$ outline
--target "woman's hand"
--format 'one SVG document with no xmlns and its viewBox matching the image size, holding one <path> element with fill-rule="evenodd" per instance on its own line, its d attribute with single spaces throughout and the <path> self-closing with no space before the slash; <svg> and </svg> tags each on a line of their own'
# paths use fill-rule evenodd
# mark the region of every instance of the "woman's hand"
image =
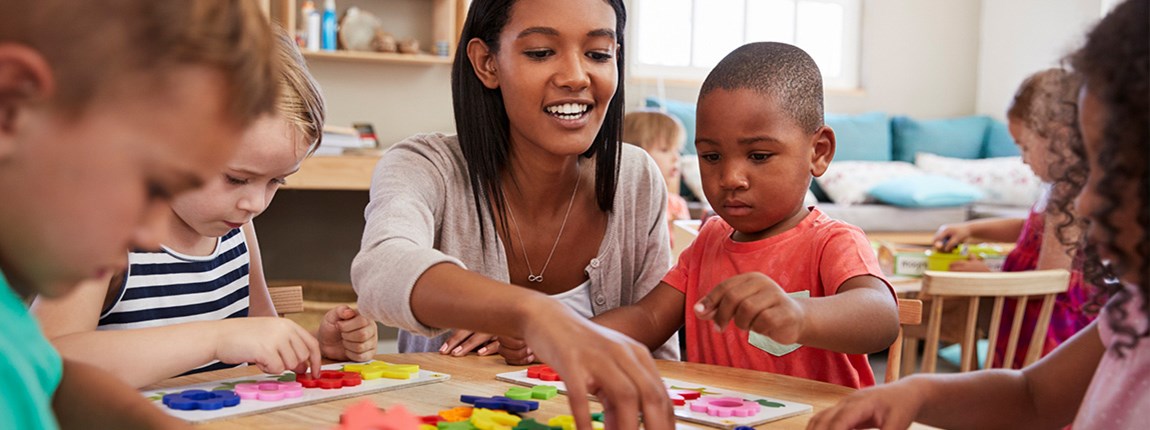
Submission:
<svg viewBox="0 0 1150 430">
<path fill-rule="evenodd" d="M 625 430 L 638 430 L 640 413 L 644 428 L 654 430 L 674 428 L 673 407 L 649 350 L 641 344 L 620 333 L 598 325 L 578 315 L 561 303 L 551 301 L 543 306 L 537 304 L 525 311 L 528 315 L 524 329 L 524 339 L 538 357 L 557 371 L 566 385 L 571 411 L 579 429 L 591 429 L 590 412 L 587 398 L 588 394 L 597 396 L 604 406 L 606 428 Z"/>
<path fill-rule="evenodd" d="M 503 337 L 500 341 L 499 354 L 504 357 L 506 363 L 510 365 L 526 365 L 534 363 L 536 359 L 535 355 L 532 349 L 521 339 L 507 337 Z"/>
<path fill-rule="evenodd" d="M 501 345 L 498 337 L 488 334 L 459 329 L 454 331 L 450 337 L 444 343 L 439 350 L 440 354 L 449 354 L 456 357 L 468 355 L 474 349 L 479 356 L 486 356 L 501 352 Z"/>
<path fill-rule="evenodd" d="M 363 362 L 370 361 L 376 353 L 377 339 L 377 328 L 375 323 L 360 314 L 355 310 L 346 305 L 341 305 L 328 311 L 321 322 L 317 335 L 323 356 L 335 360 L 349 360 Z"/>
</svg>

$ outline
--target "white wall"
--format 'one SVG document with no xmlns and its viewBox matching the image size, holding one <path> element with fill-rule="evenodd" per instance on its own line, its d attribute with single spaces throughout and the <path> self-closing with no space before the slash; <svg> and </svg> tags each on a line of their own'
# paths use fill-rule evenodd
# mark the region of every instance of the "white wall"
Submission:
<svg viewBox="0 0 1150 430">
<path fill-rule="evenodd" d="M 1025 77 L 1036 71 L 1057 66 L 1064 55 L 1078 47 L 1090 27 L 1099 17 L 1105 6 L 1100 0 L 1066 0 L 1060 1 L 1038 0 L 984 0 L 981 17 L 982 25 L 979 34 L 983 42 L 980 47 L 976 112 L 1002 118 L 1009 102 L 1017 87 Z"/>
<path fill-rule="evenodd" d="M 826 96 L 826 111 L 840 113 L 855 113 L 876 111 L 930 118 L 970 114 L 974 111 L 979 49 L 978 34 L 981 2 L 977 0 L 872 0 L 862 2 L 861 91 L 853 93 L 831 92 Z M 694 101 L 697 97 L 699 83 L 676 82 L 665 84 L 666 96 L 674 100 Z M 627 87 L 629 106 L 637 106 L 644 97 L 658 95 L 655 83 L 630 80 Z"/>
</svg>

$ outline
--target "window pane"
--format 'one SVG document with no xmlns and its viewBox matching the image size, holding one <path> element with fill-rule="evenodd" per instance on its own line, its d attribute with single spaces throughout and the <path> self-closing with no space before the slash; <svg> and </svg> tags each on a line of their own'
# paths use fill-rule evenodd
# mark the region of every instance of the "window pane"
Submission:
<svg viewBox="0 0 1150 430">
<path fill-rule="evenodd" d="M 767 41 L 773 41 L 794 44 L 794 28 L 795 0 L 747 0 L 746 42 Z"/>
<path fill-rule="evenodd" d="M 635 0 L 640 11 L 637 17 L 636 53 L 638 61 L 643 64 L 677 66 L 690 66 L 691 0 Z"/>
<path fill-rule="evenodd" d="M 691 64 L 696 67 L 711 68 L 730 52 L 743 44 L 744 30 L 744 0 L 698 0 L 695 6 L 694 57 Z"/>
<path fill-rule="evenodd" d="M 808 52 L 818 65 L 824 77 L 840 77 L 843 73 L 842 67 L 844 12 L 843 7 L 839 4 L 800 0 L 797 9 L 797 26 L 796 45 Z"/>
</svg>

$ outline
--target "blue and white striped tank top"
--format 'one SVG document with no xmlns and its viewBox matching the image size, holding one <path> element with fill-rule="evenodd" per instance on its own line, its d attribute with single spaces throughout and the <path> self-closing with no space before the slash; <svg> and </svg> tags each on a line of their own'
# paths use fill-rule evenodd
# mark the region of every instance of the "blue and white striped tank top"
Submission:
<svg viewBox="0 0 1150 430">
<path fill-rule="evenodd" d="M 181 254 L 164 247 L 162 251 L 134 251 L 129 253 L 129 267 L 117 298 L 99 319 L 97 330 L 112 330 L 157 327 L 197 321 L 211 321 L 248 316 L 249 309 L 249 277 L 250 259 L 244 235 L 240 229 L 234 229 L 218 239 L 215 251 L 209 256 L 190 256 Z M 214 361 L 189 372 L 193 373 L 237 366 Z"/>
</svg>

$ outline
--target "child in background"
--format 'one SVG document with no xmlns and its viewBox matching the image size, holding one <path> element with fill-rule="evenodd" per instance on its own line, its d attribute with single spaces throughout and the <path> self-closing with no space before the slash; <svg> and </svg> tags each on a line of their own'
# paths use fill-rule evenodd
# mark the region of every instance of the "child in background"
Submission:
<svg viewBox="0 0 1150 430">
<path fill-rule="evenodd" d="M 667 210 L 669 227 L 677 220 L 691 219 L 686 200 L 679 195 L 681 180 L 681 173 L 679 169 L 679 154 L 686 136 L 686 132 L 682 124 L 673 116 L 654 110 L 639 110 L 627 113 L 624 118 L 623 135 L 624 142 L 631 143 L 645 150 L 655 161 L 665 181 L 668 192 L 668 206 Z"/>
<path fill-rule="evenodd" d="M 161 226 L 170 196 L 192 189 L 216 174 L 231 155 L 243 131 L 256 117 L 271 111 L 276 93 L 273 48 L 269 27 L 255 2 L 129 0 L 93 2 L 62 0 L 6 0 L 0 4 L 0 197 L 0 340 L 0 427 L 21 429 L 92 428 L 183 428 L 188 426 L 152 406 L 134 390 L 94 367 L 61 357 L 44 337 L 19 296 L 61 297 L 73 291 L 82 280 L 104 275 L 122 266 L 126 247 L 156 247 L 164 235 Z M 180 343 L 177 338 L 151 346 L 157 349 Z"/>
<path fill-rule="evenodd" d="M 1076 217 L 1071 208 L 1073 199 L 1080 191 L 1086 178 L 1081 137 L 1077 124 L 1077 94 L 1081 84 L 1080 78 L 1063 69 L 1049 69 L 1031 75 L 1022 84 L 1016 93 L 1008 110 L 1009 129 L 1021 150 L 1023 160 L 1047 186 L 1025 220 L 1007 218 L 985 219 L 941 226 L 935 237 L 935 247 L 948 252 L 973 236 L 1001 242 L 1017 240 L 1017 245 L 1008 255 L 1001 269 L 1006 272 L 1053 269 L 1071 270 L 1069 290 L 1057 296 L 1043 351 L 1044 355 L 1085 327 L 1096 317 L 1101 301 L 1093 300 L 1100 297 L 1092 286 L 1083 282 L 1081 257 L 1074 257 L 1081 235 L 1081 217 Z M 1021 368 L 1024 362 L 1032 333 L 1041 308 L 1041 301 L 1030 301 L 1025 312 L 1025 321 L 1014 360 L 1008 367 Z M 1011 327 L 1002 325 L 993 359 L 993 367 L 1002 367 Z M 953 271 L 989 271 L 987 266 L 981 259 L 955 261 L 949 268 Z M 1003 321 L 1013 319 L 1014 307 L 1012 298 L 1004 308 Z"/>
<path fill-rule="evenodd" d="M 264 372 L 277 373 L 290 369 L 299 372 L 309 366 L 317 374 L 322 356 L 336 360 L 369 360 L 375 353 L 376 325 L 345 305 L 326 313 L 318 331 L 318 340 L 293 321 L 277 317 L 266 286 L 252 219 L 266 209 L 285 178 L 298 170 L 302 160 L 318 146 L 324 119 L 324 102 L 294 43 L 280 30 L 276 41 L 280 64 L 280 94 L 273 114 L 258 119 L 245 133 L 235 157 L 201 189 L 173 198 L 165 231 L 168 238 L 161 250 L 134 250 L 129 253 L 127 270 L 60 299 L 37 299 L 32 308 L 47 335 L 64 356 L 109 370 L 134 386 L 144 386 L 186 371 L 200 372 L 255 362 Z M 165 343 L 164 339 L 181 339 L 174 343 Z"/>
<path fill-rule="evenodd" d="M 1038 362 L 1021 370 L 991 370 L 953 374 L 914 375 L 894 383 L 857 392 L 835 406 L 815 415 L 808 429 L 906 428 L 914 421 L 942 428 L 1059 428 L 1072 423 L 1075 429 L 1143 429 L 1149 421 L 1150 376 L 1150 292 L 1147 284 L 1150 274 L 1150 214 L 1148 164 L 1150 160 L 1150 99 L 1143 96 L 1150 93 L 1150 32 L 1145 20 L 1150 14 L 1150 0 L 1130 0 L 1119 5 L 1090 32 L 1084 47 L 1070 57 L 1071 66 L 1086 80 L 1079 98 L 1079 122 L 1090 166 L 1087 182 L 1076 202 L 1078 212 L 1088 217 L 1087 238 L 1121 282 L 1099 319 Z"/>
<path fill-rule="evenodd" d="M 705 195 L 719 217 L 704 223 L 697 239 L 679 256 L 679 261 L 659 286 L 636 304 L 601 315 L 594 320 L 629 335 L 652 348 L 659 345 L 686 322 L 688 360 L 779 373 L 858 388 L 875 384 L 865 353 L 888 348 L 898 331 L 898 315 L 893 291 L 883 278 L 876 257 L 862 231 L 802 204 L 812 176 L 822 175 L 834 155 L 834 132 L 823 123 L 821 74 L 813 60 L 802 49 L 782 43 L 752 43 L 738 48 L 719 63 L 703 83 L 698 102 L 697 146 Z"/>
</svg>

